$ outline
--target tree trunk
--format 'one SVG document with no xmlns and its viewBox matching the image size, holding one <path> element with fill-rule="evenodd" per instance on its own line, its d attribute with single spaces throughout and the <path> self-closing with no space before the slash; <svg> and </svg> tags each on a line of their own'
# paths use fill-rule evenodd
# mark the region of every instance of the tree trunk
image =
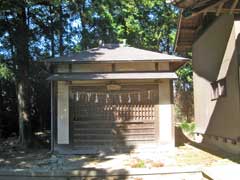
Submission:
<svg viewBox="0 0 240 180">
<path fill-rule="evenodd" d="M 3 86 L 2 79 L 0 79 L 0 115 L 2 113 L 3 109 L 3 101 L 2 90 L 3 92 L 2 88 L 3 90 L 2 86 L 3 88 L 2 84 Z M 2 62 L 1 61 L 3 60 L 0 59 L 0 65 Z M 0 121 L 0 126 L 1 124 L 1 120 Z M 0 118 L 1 119 L 1 116 Z"/>
<path fill-rule="evenodd" d="M 50 4 L 49 8 L 50 16 L 51 14 L 50 21 L 50 32 L 51 46 L 51 53 L 52 51 L 51 56 L 54 57 L 55 57 L 55 50 L 54 45 L 55 47 L 54 38 L 54 30 L 53 19 L 52 15 L 53 17 L 53 8 Z"/>
<path fill-rule="evenodd" d="M 84 50 L 88 49 L 88 36 L 87 38 L 88 32 L 86 26 L 86 15 L 85 0 L 80 0 L 80 2 L 79 0 L 77 4 L 78 6 L 79 16 L 80 16 L 82 29 L 81 32 L 81 44 L 82 50 Z"/>
<path fill-rule="evenodd" d="M 19 135 L 20 143 L 25 147 L 29 147 L 31 143 L 32 133 L 30 117 L 29 108 L 29 83 L 28 79 L 24 74 L 23 76 L 18 78 L 17 83 L 17 88 L 18 105 L 19 123 Z M 26 69 L 26 67 L 22 67 L 22 69 Z"/>
<path fill-rule="evenodd" d="M 28 28 L 26 22 L 27 24 L 26 9 L 22 6 L 18 14 L 18 20 L 16 23 L 16 29 L 14 37 L 16 52 L 16 58 L 15 62 L 16 70 L 16 91 L 18 103 L 19 128 L 19 136 L 20 142 L 24 147 L 28 147 L 31 143 L 32 137 L 32 131 L 30 117 L 30 96 L 29 89 L 30 91 L 29 76 L 29 62 L 28 39 Z"/>
<path fill-rule="evenodd" d="M 59 32 L 59 50 L 60 56 L 63 56 L 64 52 L 63 37 L 63 13 L 62 4 L 62 0 L 59 7 L 59 19 L 60 23 Z"/>
</svg>

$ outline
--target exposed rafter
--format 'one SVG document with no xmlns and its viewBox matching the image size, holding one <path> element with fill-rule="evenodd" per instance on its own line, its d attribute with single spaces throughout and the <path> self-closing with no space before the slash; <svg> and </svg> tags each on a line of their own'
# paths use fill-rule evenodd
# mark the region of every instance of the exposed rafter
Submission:
<svg viewBox="0 0 240 180">
<path fill-rule="evenodd" d="M 237 5 L 239 1 L 240 0 L 235 0 L 231 7 L 230 12 L 232 14 Z"/>
<path fill-rule="evenodd" d="M 183 15 L 186 15 L 183 17 L 188 18 L 190 18 L 196 16 L 205 12 L 208 12 L 209 10 L 219 6 L 223 3 L 223 4 L 227 2 L 229 0 L 218 0 L 220 1 L 209 2 L 209 6 L 207 3 L 204 7 L 203 5 L 203 8 L 198 8 L 195 12 L 194 7 L 192 7 L 189 9 L 187 9 L 183 11 Z M 191 11 L 189 14 L 190 9 Z"/>
<path fill-rule="evenodd" d="M 192 44 L 194 43 L 200 33 L 204 30 L 203 25 L 213 22 L 217 16 L 224 14 L 233 14 L 235 18 L 240 18 L 240 0 L 171 0 L 174 5 L 177 6 L 182 10 L 181 14 L 181 18 L 179 20 L 177 35 L 175 43 L 175 51 L 181 53 L 185 53 L 191 51 Z"/>
<path fill-rule="evenodd" d="M 228 8 L 222 8 L 221 10 L 221 14 L 225 14 L 230 13 L 233 14 L 240 14 L 240 9 L 234 9 L 233 8 L 232 13 L 230 11 Z M 208 12 L 212 13 L 216 13 L 216 9 L 212 9 L 208 10 Z"/>
<path fill-rule="evenodd" d="M 225 3 L 226 2 L 222 2 L 218 7 L 216 14 L 216 16 L 219 16 L 223 7 Z"/>
</svg>

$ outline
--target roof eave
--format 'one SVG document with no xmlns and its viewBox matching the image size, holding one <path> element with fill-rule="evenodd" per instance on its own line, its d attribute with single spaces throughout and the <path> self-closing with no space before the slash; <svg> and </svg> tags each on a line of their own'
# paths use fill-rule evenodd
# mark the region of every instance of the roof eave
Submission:
<svg viewBox="0 0 240 180">
<path fill-rule="evenodd" d="M 184 10 L 181 10 L 180 13 L 180 15 L 178 19 L 177 29 L 176 36 L 174 43 L 174 52 L 178 52 L 176 50 L 177 46 L 178 38 L 179 40 L 180 29 L 182 17 L 182 11 Z"/>
<path fill-rule="evenodd" d="M 146 63 L 147 62 L 186 62 L 190 60 L 191 59 L 186 58 L 182 58 L 184 59 L 169 59 L 153 60 L 110 60 L 94 61 L 89 61 L 91 60 L 87 61 L 86 60 L 84 61 L 79 60 L 77 61 L 60 61 L 56 60 L 50 61 L 38 61 L 41 62 L 49 64 L 57 64 L 61 63 L 72 64 L 95 64 L 100 63 L 98 64 L 113 63 L 123 63 L 138 62 L 138 63 L 142 62 Z"/>
<path fill-rule="evenodd" d="M 172 72 L 143 72 L 141 73 L 131 72 L 129 73 L 85 73 L 65 74 L 55 74 L 49 77 L 47 80 L 54 81 L 65 81 L 84 80 L 137 80 L 146 79 L 150 80 L 159 79 L 177 79 L 177 77 L 176 73 Z"/>
</svg>

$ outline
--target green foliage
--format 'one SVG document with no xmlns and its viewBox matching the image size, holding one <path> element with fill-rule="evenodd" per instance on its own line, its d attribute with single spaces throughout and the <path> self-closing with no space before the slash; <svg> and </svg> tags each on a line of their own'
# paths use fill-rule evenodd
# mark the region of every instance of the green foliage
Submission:
<svg viewBox="0 0 240 180">
<path fill-rule="evenodd" d="M 190 123 L 186 121 L 188 120 L 183 120 L 180 124 L 181 125 L 179 125 L 182 130 L 186 133 L 190 135 L 193 135 L 196 128 L 196 126 L 195 122 L 190 122 Z"/>
<path fill-rule="evenodd" d="M 2 63 L 0 63 L 0 79 L 9 80 L 11 80 L 13 77 L 13 72 L 8 68 L 6 64 Z"/>
<path fill-rule="evenodd" d="M 188 85 L 190 89 L 191 87 L 192 89 L 193 77 L 192 79 L 193 74 L 192 69 L 192 63 L 190 62 L 188 63 L 178 70 L 177 70 L 176 74 L 177 73 L 179 80 L 178 82 L 180 87 L 180 84 L 184 85 Z"/>
<path fill-rule="evenodd" d="M 12 94 L 17 95 L 15 84 L 20 80 L 24 80 L 26 86 L 25 91 L 29 91 L 24 99 L 26 103 L 22 103 L 19 105 L 30 104 L 31 113 L 32 119 L 44 119 L 48 122 L 50 108 L 45 104 L 50 105 L 50 98 L 45 95 L 50 94 L 49 89 L 49 85 L 45 80 L 48 75 L 45 67 L 34 62 L 34 61 L 47 58 L 84 50 L 88 48 L 97 47 L 100 39 L 105 43 L 117 43 L 125 38 L 129 45 L 145 49 L 172 53 L 177 23 L 177 19 L 178 11 L 164 0 L 123 0 L 119 1 L 113 0 L 54 0 L 50 1 L 34 0 L 2 0 L 0 3 L 0 53 L 8 63 L 15 67 L 14 72 L 5 64 L 1 64 L 0 69 L 0 78 L 4 80 L 3 87 L 0 87 L 0 95 L 4 91 L 10 90 L 8 97 L 4 96 L 0 103 L 0 110 L 5 111 L 6 109 L 18 109 L 9 107 L 7 101 L 16 104 L 17 98 L 12 96 Z M 34 120 L 33 127 L 39 127 L 36 120 Z M 16 81 L 9 81 L 12 77 L 16 77 Z M 7 83 L 11 84 L 9 89 L 5 87 Z M 13 114 L 17 115 L 17 110 Z"/>
<path fill-rule="evenodd" d="M 145 162 L 142 160 L 140 160 L 136 166 L 136 168 L 144 168 L 145 166 Z"/>
<path fill-rule="evenodd" d="M 74 10 L 72 13 L 80 18 L 82 25 L 79 29 L 79 32 L 81 36 L 80 45 L 77 45 L 75 50 L 84 49 L 84 42 L 87 42 L 88 48 L 95 47 L 100 39 L 107 43 L 115 43 L 122 39 L 126 39 L 128 44 L 137 47 L 153 50 L 159 50 L 168 52 L 172 52 L 175 37 L 177 20 L 177 10 L 172 6 L 168 4 L 163 0 L 144 0 L 134 1 L 122 0 L 120 1 L 104 0 L 99 1 L 91 1 L 89 6 L 83 5 L 89 1 L 84 1 L 80 4 L 76 2 L 77 11 Z M 73 4 L 69 3 L 69 7 L 73 7 Z"/>
<path fill-rule="evenodd" d="M 145 168 L 146 165 L 145 164 L 144 160 L 140 159 L 134 159 L 132 163 L 131 161 L 131 167 L 134 168 Z"/>
<path fill-rule="evenodd" d="M 192 74 L 193 76 L 192 69 L 192 63 L 190 62 L 186 64 L 181 68 L 177 71 L 178 79 L 175 84 L 176 90 L 175 106 L 176 116 L 177 120 L 180 121 L 183 119 L 185 119 L 189 122 L 193 120 L 194 113 L 193 100 L 193 79 Z"/>
</svg>

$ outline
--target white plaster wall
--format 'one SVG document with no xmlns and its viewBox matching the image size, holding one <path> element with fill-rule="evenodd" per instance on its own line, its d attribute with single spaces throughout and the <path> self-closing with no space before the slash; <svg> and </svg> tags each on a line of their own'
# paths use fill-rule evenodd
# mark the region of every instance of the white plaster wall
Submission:
<svg viewBox="0 0 240 180">
<path fill-rule="evenodd" d="M 152 63 L 141 63 L 137 62 L 139 63 L 116 63 L 115 66 L 116 69 L 115 70 L 119 72 L 126 71 L 131 71 L 129 72 L 134 71 L 155 71 L 155 64 L 151 62 Z"/>
<path fill-rule="evenodd" d="M 112 65 L 110 64 L 73 64 L 72 67 L 72 72 L 82 72 L 80 73 L 89 72 L 111 72 L 112 70 Z"/>
<path fill-rule="evenodd" d="M 64 73 L 69 72 L 68 65 L 66 64 L 58 64 L 57 67 L 57 72 L 60 73 Z"/>
<path fill-rule="evenodd" d="M 158 70 L 161 71 L 169 71 L 170 69 L 170 67 L 169 62 L 161 62 L 163 63 L 158 63 Z"/>
<path fill-rule="evenodd" d="M 164 80 L 159 83 L 159 119 L 159 143 L 162 144 L 169 144 L 174 145 L 174 124 L 172 115 L 173 109 L 173 107 L 171 103 L 171 94 L 170 81 L 168 80 Z"/>
<path fill-rule="evenodd" d="M 66 82 L 60 81 L 58 83 L 58 92 L 57 96 L 58 100 L 57 107 L 57 143 L 60 144 L 69 144 L 69 88 Z"/>
<path fill-rule="evenodd" d="M 155 64 L 154 62 L 140 63 L 141 62 L 136 63 L 132 62 L 127 62 L 129 63 L 115 63 L 115 70 L 119 72 L 128 71 L 130 72 L 135 71 L 155 71 Z M 89 72 L 112 72 L 112 64 L 103 64 L 97 63 L 99 64 L 72 64 L 72 68 L 71 71 L 74 72 L 78 72 L 82 73 Z M 158 71 L 168 71 L 170 70 L 170 66 L 169 62 L 161 62 L 159 63 L 158 64 Z M 60 73 L 65 73 L 69 72 L 69 66 L 66 64 L 58 64 L 57 67 L 57 72 Z"/>
</svg>

